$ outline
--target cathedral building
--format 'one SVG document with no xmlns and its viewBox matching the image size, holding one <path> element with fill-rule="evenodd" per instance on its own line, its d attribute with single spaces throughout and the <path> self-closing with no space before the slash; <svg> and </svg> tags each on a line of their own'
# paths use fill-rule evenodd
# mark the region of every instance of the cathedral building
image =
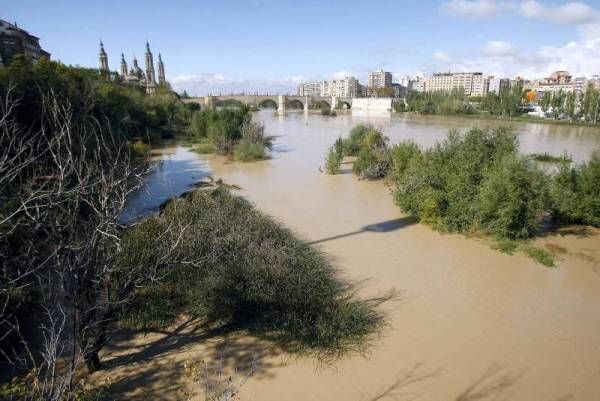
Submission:
<svg viewBox="0 0 600 401">
<path fill-rule="evenodd" d="M 145 71 L 140 68 L 137 58 L 134 56 L 131 68 L 129 69 L 123 53 L 121 55 L 120 69 L 119 74 L 124 84 L 138 86 L 145 88 L 148 94 L 153 94 L 157 86 L 166 82 L 164 65 L 160 53 L 158 56 L 158 78 L 155 72 L 153 55 L 150 49 L 149 43 L 147 41 L 145 56 Z M 100 42 L 100 50 L 99 57 L 100 73 L 108 75 L 110 74 L 108 63 L 108 58 L 103 46 L 103 42 Z"/>
</svg>

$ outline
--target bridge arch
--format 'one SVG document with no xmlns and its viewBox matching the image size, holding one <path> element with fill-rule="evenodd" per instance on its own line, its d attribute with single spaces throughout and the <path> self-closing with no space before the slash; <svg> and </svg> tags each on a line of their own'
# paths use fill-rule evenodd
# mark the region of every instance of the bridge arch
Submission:
<svg viewBox="0 0 600 401">
<path fill-rule="evenodd" d="M 287 108 L 294 109 L 304 109 L 304 105 L 303 102 L 298 99 L 293 99 L 289 101 L 288 101 L 286 105 Z"/>
<path fill-rule="evenodd" d="M 258 104 L 258 108 L 263 109 L 263 108 L 267 108 L 278 109 L 278 102 L 273 99 L 269 98 L 261 100 Z"/>
<path fill-rule="evenodd" d="M 327 108 L 331 109 L 332 107 L 330 103 L 328 101 L 324 100 L 320 100 L 315 102 L 314 102 L 312 106 L 315 109 L 320 109 Z"/>
<path fill-rule="evenodd" d="M 348 101 L 342 100 L 338 100 L 338 107 L 344 109 L 351 109 L 352 106 L 351 105 Z"/>
</svg>

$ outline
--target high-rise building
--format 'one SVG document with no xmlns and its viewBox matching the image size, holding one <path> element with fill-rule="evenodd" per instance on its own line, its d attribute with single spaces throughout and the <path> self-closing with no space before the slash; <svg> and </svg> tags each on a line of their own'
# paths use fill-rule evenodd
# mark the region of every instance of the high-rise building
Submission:
<svg viewBox="0 0 600 401">
<path fill-rule="evenodd" d="M 50 59 L 50 53 L 42 49 L 39 43 L 39 38 L 18 27 L 16 23 L 12 24 L 0 19 L 0 67 L 4 66 L 8 66 L 16 55 L 21 54 L 35 63 L 43 58 Z"/>
<path fill-rule="evenodd" d="M 387 88 L 392 87 L 392 74 L 383 70 L 384 69 L 380 69 L 369 73 L 368 80 L 368 86 L 370 89 Z"/>
<path fill-rule="evenodd" d="M 489 80 L 489 93 L 492 93 L 499 94 L 502 90 L 511 88 L 510 87 L 510 80 L 508 79 L 499 78 L 491 77 Z"/>
</svg>

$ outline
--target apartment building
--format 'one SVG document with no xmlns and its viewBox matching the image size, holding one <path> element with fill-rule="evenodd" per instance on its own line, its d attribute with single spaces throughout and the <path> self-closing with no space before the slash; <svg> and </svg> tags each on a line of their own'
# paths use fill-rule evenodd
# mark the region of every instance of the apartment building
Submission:
<svg viewBox="0 0 600 401">
<path fill-rule="evenodd" d="M 380 69 L 369 73 L 368 78 L 368 88 L 370 89 L 387 88 L 392 86 L 392 74 L 383 70 L 384 69 Z"/>
<path fill-rule="evenodd" d="M 499 78 L 491 77 L 489 80 L 489 87 L 488 92 L 491 93 L 499 94 L 502 90 L 511 88 L 510 87 L 510 80 L 508 79 Z"/>
<path fill-rule="evenodd" d="M 298 85 L 297 92 L 298 96 L 321 96 L 321 82 L 317 81 L 315 82 L 302 83 Z"/>
<path fill-rule="evenodd" d="M 408 86 L 407 84 L 408 91 L 419 92 L 425 92 L 426 88 L 425 85 L 425 81 L 423 78 L 417 77 L 416 79 L 412 79 L 408 80 Z"/>
<path fill-rule="evenodd" d="M 472 96 L 483 96 L 489 91 L 489 79 L 480 72 L 468 72 L 466 73 L 436 73 L 425 79 L 425 90 L 429 92 L 436 91 L 443 91 L 447 92 L 458 89 L 464 90 L 465 95 Z"/>
<path fill-rule="evenodd" d="M 351 76 L 342 79 L 321 81 L 305 83 L 299 85 L 296 93 L 300 96 L 311 96 L 330 97 L 330 96 L 351 98 L 360 96 L 360 86 L 357 79 Z"/>
<path fill-rule="evenodd" d="M 16 23 L 12 24 L 0 19 L 0 66 L 8 66 L 16 54 L 21 54 L 33 61 L 36 62 L 42 58 L 50 58 L 50 54 L 41 48 L 38 37 L 30 34 L 22 28 L 18 27 Z"/>
</svg>

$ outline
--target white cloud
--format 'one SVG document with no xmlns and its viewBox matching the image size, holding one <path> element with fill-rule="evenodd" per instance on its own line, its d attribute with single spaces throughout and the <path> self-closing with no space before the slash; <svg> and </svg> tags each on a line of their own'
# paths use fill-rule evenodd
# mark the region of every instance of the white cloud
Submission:
<svg viewBox="0 0 600 401">
<path fill-rule="evenodd" d="M 447 54 L 443 52 L 438 52 L 440 51 L 436 52 L 435 52 L 432 57 L 437 61 L 444 63 L 448 63 L 451 61 L 451 57 Z"/>
<path fill-rule="evenodd" d="M 334 73 L 333 76 L 334 79 L 342 79 L 346 77 L 353 76 L 355 75 L 351 72 L 346 70 L 342 70 Z"/>
<path fill-rule="evenodd" d="M 508 57 L 517 55 L 518 51 L 516 46 L 508 42 L 502 41 L 488 41 L 482 49 L 483 55 L 487 57 Z"/>
<path fill-rule="evenodd" d="M 442 3 L 440 9 L 444 13 L 461 17 L 473 19 L 477 19 L 496 16 L 515 8 L 515 3 L 511 1 L 483 0 L 447 0 Z"/>
<path fill-rule="evenodd" d="M 520 7 L 521 15 L 528 18 L 545 20 L 565 24 L 585 24 L 592 23 L 600 19 L 600 12 L 596 10 L 587 4 L 582 2 L 569 2 L 556 7 L 546 6 L 540 2 L 535 0 L 526 0 L 521 2 Z"/>
<path fill-rule="evenodd" d="M 303 76 L 294 76 L 277 79 L 272 79 L 268 80 L 262 79 L 236 78 L 228 77 L 221 73 L 203 73 L 195 75 L 180 75 L 173 78 L 170 81 L 174 89 L 179 92 L 186 90 L 190 95 L 197 96 L 201 96 L 209 94 L 243 93 L 295 93 L 297 85 L 301 82 L 305 80 Z"/>
</svg>

